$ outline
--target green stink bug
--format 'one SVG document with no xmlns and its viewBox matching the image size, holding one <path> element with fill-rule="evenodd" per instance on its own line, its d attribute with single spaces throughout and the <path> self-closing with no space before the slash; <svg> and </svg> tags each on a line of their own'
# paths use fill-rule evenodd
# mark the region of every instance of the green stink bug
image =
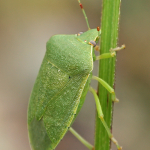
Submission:
<svg viewBox="0 0 150 150">
<path fill-rule="evenodd" d="M 95 56 L 94 52 L 94 48 L 96 44 L 100 38 L 100 33 L 99 28 L 95 29 L 90 29 L 89 24 L 87 19 L 86 20 L 89 30 L 83 33 L 80 33 L 76 35 L 55 35 L 51 37 L 47 43 L 46 48 L 46 52 L 40 69 L 32 91 L 29 103 L 28 114 L 28 126 L 30 142 L 31 146 L 33 150 L 54 150 L 60 141 L 68 130 L 72 124 L 77 115 L 74 114 L 78 114 L 84 102 L 88 89 L 92 92 L 95 98 L 98 114 L 107 131 L 109 136 L 112 140 L 117 146 L 118 150 L 122 149 L 117 142 L 112 136 L 103 118 L 102 110 L 97 96 L 95 91 L 89 85 L 92 79 L 98 80 L 112 95 L 112 100 L 117 101 L 114 91 L 106 82 L 99 78 L 92 75 L 93 65 L 93 61 L 106 58 L 110 58 L 115 56 L 115 49 L 112 50 L 112 52 L 103 54 L 99 56 Z M 87 18 L 85 13 L 82 5 L 79 0 L 80 6 L 84 14 L 85 18 Z M 70 132 L 75 133 L 71 127 Z M 90 149 L 94 147 L 86 146 Z M 123 47 L 117 49 L 122 49 Z"/>
</svg>

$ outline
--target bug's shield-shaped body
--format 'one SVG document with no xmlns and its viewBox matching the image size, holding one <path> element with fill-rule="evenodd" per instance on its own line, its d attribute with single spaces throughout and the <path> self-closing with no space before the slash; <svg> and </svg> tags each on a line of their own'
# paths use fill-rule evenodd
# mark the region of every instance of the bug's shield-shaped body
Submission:
<svg viewBox="0 0 150 150">
<path fill-rule="evenodd" d="M 51 37 L 47 44 L 47 50 L 44 58 L 38 75 L 34 85 L 30 99 L 28 111 L 28 126 L 30 142 L 31 146 L 33 150 L 52 150 L 56 147 L 67 131 L 74 119 L 74 114 L 78 113 L 84 102 L 85 97 L 88 90 L 90 79 L 91 72 L 93 69 L 93 49 L 90 44 L 85 44 L 84 41 L 85 39 L 87 43 L 91 40 L 95 40 L 97 36 L 97 29 L 93 29 L 86 32 L 79 36 L 73 35 L 56 35 Z"/>
</svg>

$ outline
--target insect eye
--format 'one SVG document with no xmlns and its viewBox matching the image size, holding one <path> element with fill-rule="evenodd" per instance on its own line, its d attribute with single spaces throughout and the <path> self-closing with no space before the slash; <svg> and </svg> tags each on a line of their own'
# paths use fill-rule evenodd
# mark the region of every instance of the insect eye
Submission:
<svg viewBox="0 0 150 150">
<path fill-rule="evenodd" d="M 69 75 L 69 80 L 71 78 Z"/>
<path fill-rule="evenodd" d="M 91 41 L 88 43 L 94 47 L 96 46 L 96 42 L 95 41 Z"/>
<path fill-rule="evenodd" d="M 77 34 L 79 36 L 84 33 L 82 32 L 80 32 Z"/>
</svg>

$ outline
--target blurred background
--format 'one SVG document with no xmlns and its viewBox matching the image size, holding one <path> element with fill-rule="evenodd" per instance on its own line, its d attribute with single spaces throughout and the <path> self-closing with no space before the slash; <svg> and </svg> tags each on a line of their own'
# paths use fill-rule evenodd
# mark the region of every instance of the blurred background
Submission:
<svg viewBox="0 0 150 150">
<path fill-rule="evenodd" d="M 52 0 L 25 0 L 7 0 L 3 1 L 1 0 L 0 3 L 0 150 L 30 150 L 27 131 L 27 109 L 29 97 L 36 77 L 44 55 L 46 50 L 46 43 L 51 36 L 55 34 L 74 34 L 82 31 L 86 31 L 87 27 L 81 10 L 78 4 L 77 0 Z M 149 128 L 150 120 L 150 65 L 150 0 L 140 0 L 132 1 L 122 0 L 119 39 L 118 45 L 126 44 L 126 49 L 118 53 L 117 58 L 116 85 L 116 90 L 117 96 L 120 100 L 120 103 L 116 104 L 114 109 L 113 132 L 114 135 L 122 146 L 124 150 L 137 150 L 150 149 L 150 132 Z M 93 144 L 94 140 L 95 103 L 92 94 L 88 93 L 87 98 L 83 107 L 73 126 L 80 134 Z M 100 25 L 101 9 L 101 0 L 82 0 L 83 5 L 87 14 L 91 28 L 95 28 Z M 87 150 L 69 131 L 55 150 Z M 97 75 L 98 62 L 94 66 L 94 74 Z M 96 88 L 97 86 L 97 82 L 91 84 Z M 112 143 L 112 149 L 115 150 L 116 148 Z"/>
</svg>

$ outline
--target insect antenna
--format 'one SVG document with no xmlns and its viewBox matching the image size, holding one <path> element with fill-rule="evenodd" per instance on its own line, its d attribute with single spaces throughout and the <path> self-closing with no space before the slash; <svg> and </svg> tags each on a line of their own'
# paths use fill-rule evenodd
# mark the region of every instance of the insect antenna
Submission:
<svg viewBox="0 0 150 150">
<path fill-rule="evenodd" d="M 83 7 L 82 2 L 81 4 L 80 0 L 78 0 L 80 7 L 81 8 L 86 21 L 88 28 L 89 31 L 90 29 L 90 28 L 87 16 Z"/>
<path fill-rule="evenodd" d="M 98 25 L 97 29 L 98 33 L 98 38 L 100 38 L 100 31 L 101 33 L 100 28 Z"/>
</svg>

